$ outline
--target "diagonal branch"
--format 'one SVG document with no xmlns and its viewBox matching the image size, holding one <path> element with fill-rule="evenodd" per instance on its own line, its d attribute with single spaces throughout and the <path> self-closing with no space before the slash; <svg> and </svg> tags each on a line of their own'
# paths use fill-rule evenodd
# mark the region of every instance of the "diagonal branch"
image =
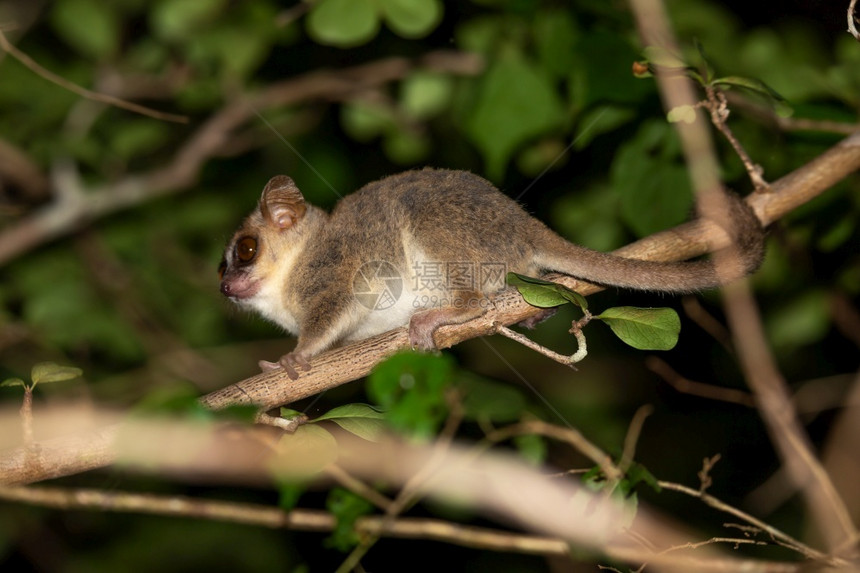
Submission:
<svg viewBox="0 0 860 573">
<path fill-rule="evenodd" d="M 117 107 L 156 119 L 180 123 L 188 123 L 188 117 L 159 111 L 103 93 L 94 92 L 78 85 L 56 74 L 45 68 L 15 46 L 7 39 L 4 33 L 0 29 L 0 48 L 26 67 L 46 80 L 85 98 Z"/>
<path fill-rule="evenodd" d="M 118 182 L 84 190 L 85 185 L 72 170 L 65 169 L 66 177 L 58 181 L 81 188 L 76 193 L 54 193 L 62 198 L 29 217 L 5 228 L 0 234 L 0 266 L 38 246 L 76 230 L 90 221 L 159 197 L 184 191 L 196 184 L 203 164 L 230 146 L 232 135 L 239 129 L 255 119 L 258 111 L 316 100 L 339 100 L 405 77 L 417 68 L 428 69 L 463 75 L 476 75 L 484 64 L 479 56 L 459 52 L 432 52 L 413 60 L 395 57 L 338 70 L 317 71 L 270 85 L 258 93 L 241 97 L 223 107 L 196 129 L 176 153 L 171 163 L 146 173 L 129 175 Z"/>
</svg>

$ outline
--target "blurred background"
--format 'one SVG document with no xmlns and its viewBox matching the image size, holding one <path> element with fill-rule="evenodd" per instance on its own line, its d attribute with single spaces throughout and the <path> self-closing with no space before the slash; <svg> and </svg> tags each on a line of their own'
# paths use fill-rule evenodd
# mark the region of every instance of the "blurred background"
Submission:
<svg viewBox="0 0 860 573">
<path fill-rule="evenodd" d="M 427 165 L 472 171 L 488 178 L 569 240 L 605 251 L 691 218 L 693 200 L 678 140 L 660 105 L 653 78 L 636 79 L 630 69 L 643 51 L 625 1 L 526 2 L 518 0 L 318 0 L 314 2 L 202 0 L 0 1 L 0 32 L 36 64 L 0 50 L 0 378 L 27 377 L 32 365 L 46 360 L 82 368 L 79 380 L 38 387 L 37 404 L 81 400 L 125 408 L 170 393 L 204 394 L 256 373 L 256 360 L 279 356 L 295 343 L 272 325 L 232 307 L 218 292 L 217 267 L 226 241 L 274 174 L 289 174 L 311 202 L 329 209 L 339 197 L 387 174 Z M 720 453 L 710 492 L 801 538 L 806 533 L 801 504 L 783 476 L 762 422 L 745 395 L 736 404 L 678 392 L 655 368 L 723 389 L 747 390 L 721 327 L 703 328 L 702 314 L 724 324 L 717 292 L 684 299 L 610 290 L 588 298 L 592 309 L 623 305 L 674 307 L 682 317 L 681 339 L 675 350 L 653 354 L 627 348 L 599 324 L 588 328 L 589 356 L 576 373 L 501 337 L 468 341 L 449 351 L 460 377 L 478 376 L 520 393 L 523 413 L 561 423 L 523 378 L 568 421 L 605 450 L 618 455 L 632 414 L 644 403 L 655 407 L 642 432 L 636 459 L 657 477 L 697 487 L 701 459 Z M 731 90 L 729 126 L 771 182 L 821 154 L 854 128 L 860 103 L 860 46 L 845 30 L 846 3 L 796 0 L 768 8 L 740 1 L 674 0 L 666 5 L 689 63 L 703 65 L 696 39 L 718 75 L 761 79 L 785 98 L 794 113 L 789 117 L 755 92 Z M 775 355 L 815 444 L 826 452 L 858 370 L 860 251 L 858 179 L 854 176 L 771 227 L 767 261 L 753 281 Z M 217 570 L 330 570 L 344 558 L 324 543 L 326 536 L 173 518 L 48 510 L 4 503 L 0 518 L 0 562 L 4 570 L 78 571 Z M 452 570 L 569 570 L 540 558 L 489 553 L 426 542 L 383 540 L 364 560 L 367 570 L 392 570 L 391 553 L 419 555 L 422 563 Z M 278 493 L 264 489 L 191 487 L 109 470 L 60 479 L 61 484 L 277 503 Z M 644 488 L 639 495 L 709 536 L 719 532 L 723 518 L 689 499 Z M 566 330 L 578 314 L 566 308 L 529 336 L 568 355 L 576 346 Z M 86 98 L 45 78 L 45 69 L 76 85 L 172 115 L 153 117 Z M 725 140 L 715 135 L 726 183 L 742 194 L 752 189 L 742 165 Z M 360 380 L 327 393 L 306 412 L 313 417 L 341 403 L 370 401 Z M 590 465 L 564 448 L 544 443 L 547 462 L 563 469 Z M 321 507 L 325 491 L 309 491 L 298 501 L 302 507 Z M 2 388 L 1 403 L 16 406 L 22 397 L 18 388 Z M 481 437 L 480 425 L 466 422 L 461 438 Z M 419 506 L 413 515 L 434 515 L 434 508 Z"/>
</svg>

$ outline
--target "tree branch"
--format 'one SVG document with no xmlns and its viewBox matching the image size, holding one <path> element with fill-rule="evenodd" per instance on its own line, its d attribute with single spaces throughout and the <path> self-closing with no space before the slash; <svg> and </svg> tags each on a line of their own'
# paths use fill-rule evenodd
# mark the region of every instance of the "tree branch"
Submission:
<svg viewBox="0 0 860 573">
<path fill-rule="evenodd" d="M 146 173 L 129 175 L 117 182 L 87 190 L 74 171 L 66 169 L 67 184 L 79 187 L 80 193 L 54 193 L 60 199 L 27 218 L 9 226 L 0 233 L 0 266 L 34 248 L 73 231 L 93 220 L 156 198 L 186 190 L 196 183 L 203 164 L 229 146 L 234 132 L 256 117 L 257 111 L 293 105 L 312 100 L 337 100 L 404 78 L 418 67 L 464 75 L 476 75 L 484 65 L 477 55 L 455 52 L 432 52 L 414 60 L 396 57 L 338 70 L 317 71 L 268 86 L 257 94 L 244 96 L 223 107 L 193 132 L 168 165 Z"/>
<path fill-rule="evenodd" d="M 0 499 L 65 510 L 78 509 L 149 514 L 204 519 L 302 531 L 329 532 L 337 526 L 337 518 L 329 512 L 299 508 L 288 512 L 278 508 L 255 504 L 198 499 L 179 496 L 109 492 L 95 489 L 70 489 L 47 487 L 0 486 Z M 477 549 L 539 555 L 568 555 L 569 547 L 565 540 L 549 537 L 511 533 L 479 527 L 464 526 L 436 519 L 401 517 L 389 520 L 384 516 L 366 516 L 356 519 L 355 528 L 359 534 L 396 538 L 432 540 Z"/>
<path fill-rule="evenodd" d="M 85 98 L 131 111 L 143 115 L 162 120 L 180 123 L 188 123 L 188 116 L 167 113 L 156 110 L 106 94 L 91 91 L 76 84 L 46 69 L 26 54 L 9 42 L 4 33 L 0 29 L 0 47 L 23 65 L 44 79 Z"/>
</svg>

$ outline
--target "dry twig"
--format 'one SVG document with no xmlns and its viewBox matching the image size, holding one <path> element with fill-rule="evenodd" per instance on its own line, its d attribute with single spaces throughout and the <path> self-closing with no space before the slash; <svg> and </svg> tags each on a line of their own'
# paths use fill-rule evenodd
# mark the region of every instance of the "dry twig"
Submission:
<svg viewBox="0 0 860 573">
<path fill-rule="evenodd" d="M 0 47 L 19 62 L 41 77 L 67 90 L 77 94 L 87 99 L 110 105 L 160 120 L 182 123 L 188 123 L 188 116 L 162 112 L 106 94 L 94 92 L 71 82 L 43 67 L 25 53 L 9 42 L 4 33 L 0 29 Z"/>
<path fill-rule="evenodd" d="M 724 136 L 729 142 L 741 160 L 756 190 L 760 191 L 769 189 L 769 185 L 763 177 L 763 170 L 761 166 L 754 163 L 742 145 L 734 135 L 727 122 L 730 113 L 725 94 L 711 86 L 706 86 L 705 90 L 707 99 L 700 103 L 709 111 L 712 123 Z"/>
<path fill-rule="evenodd" d="M 811 547 L 758 519 L 734 507 L 703 491 L 672 482 L 661 480 L 657 482 L 661 488 L 682 493 L 700 499 L 707 505 L 718 510 L 732 515 L 765 532 L 775 540 L 808 558 L 837 567 L 844 566 L 848 564 L 843 560 L 831 557 Z"/>
</svg>

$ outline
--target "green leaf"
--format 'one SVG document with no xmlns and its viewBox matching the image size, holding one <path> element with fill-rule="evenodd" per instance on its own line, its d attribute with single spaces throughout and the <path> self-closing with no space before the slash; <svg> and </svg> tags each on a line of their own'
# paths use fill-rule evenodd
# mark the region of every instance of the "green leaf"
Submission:
<svg viewBox="0 0 860 573">
<path fill-rule="evenodd" d="M 367 404 L 359 403 L 352 403 L 339 406 L 332 409 L 320 416 L 314 419 L 313 422 L 317 422 L 325 420 L 332 420 L 340 418 L 363 418 L 381 420 L 385 418 L 384 413 Z"/>
<path fill-rule="evenodd" d="M 643 82 L 632 73 L 631 65 L 637 58 L 637 52 L 628 40 L 619 34 L 603 30 L 594 30 L 582 35 L 576 47 L 577 61 L 576 66 L 570 71 L 571 83 L 571 90 L 580 109 L 586 109 L 596 103 L 616 102 L 638 105 L 647 96 L 654 93 L 656 88 L 653 82 Z"/>
<path fill-rule="evenodd" d="M 542 464 L 546 459 L 548 449 L 545 439 L 541 436 L 534 434 L 525 434 L 513 437 L 513 442 L 522 456 L 532 465 L 536 466 Z"/>
<path fill-rule="evenodd" d="M 307 20 L 308 33 L 318 43 L 344 48 L 353 47 L 366 43 L 376 35 L 379 29 L 379 16 L 374 5 L 371 0 L 320 0 L 313 4 Z"/>
<path fill-rule="evenodd" d="M 830 307 L 830 299 L 824 290 L 818 289 L 809 289 L 781 303 L 778 309 L 768 314 L 765 325 L 768 339 L 773 346 L 781 349 L 790 348 L 796 348 L 817 342 L 824 338 L 832 327 L 832 321 Z"/>
<path fill-rule="evenodd" d="M 561 305 L 569 302 L 579 307 L 583 310 L 587 310 L 588 306 L 587 301 L 582 295 L 562 285 L 548 281 L 515 273 L 508 273 L 506 279 L 509 285 L 516 286 L 523 297 L 529 304 L 542 308 L 549 308 Z"/>
<path fill-rule="evenodd" d="M 180 384 L 152 391 L 134 406 L 133 412 L 145 414 L 180 414 L 196 420 L 211 420 L 215 417 L 213 411 L 207 408 L 200 403 L 197 390 L 189 384 Z"/>
<path fill-rule="evenodd" d="M 698 38 L 694 38 L 694 45 L 699 55 L 706 74 L 705 78 L 700 79 L 703 85 L 709 84 L 712 82 L 714 74 L 714 68 L 706 54 L 704 46 Z"/>
<path fill-rule="evenodd" d="M 695 107 L 691 105 L 683 105 L 670 109 L 667 115 L 667 120 L 672 123 L 684 123 L 691 124 L 695 122 L 697 116 Z"/>
<path fill-rule="evenodd" d="M 615 105 L 604 105 L 591 108 L 582 114 L 577 121 L 576 133 L 573 145 L 574 149 L 579 150 L 585 149 L 597 136 L 613 131 L 633 120 L 636 114 L 632 109 Z"/>
<path fill-rule="evenodd" d="M 373 507 L 369 501 L 348 490 L 339 487 L 331 489 L 326 501 L 326 508 L 337 518 L 337 523 L 330 537 L 326 539 L 326 545 L 345 552 L 354 547 L 360 540 L 354 528 L 354 523 L 358 518 L 371 512 Z"/>
<path fill-rule="evenodd" d="M 717 78 L 712 81 L 713 85 L 719 85 L 739 87 L 759 94 L 765 97 L 771 104 L 779 115 L 785 117 L 792 115 L 793 111 L 788 101 L 780 94 L 763 81 L 753 78 L 737 76 L 726 76 L 728 77 Z"/>
<path fill-rule="evenodd" d="M 338 451 L 337 442 L 330 432 L 320 426 L 310 424 L 306 424 L 298 427 L 294 433 L 283 435 L 275 449 L 276 455 L 270 462 L 269 468 L 279 480 L 299 480 L 308 478 L 318 473 L 337 459 Z"/>
<path fill-rule="evenodd" d="M 22 379 L 18 378 L 9 378 L 0 383 L 0 387 L 13 387 L 17 386 L 26 387 L 25 383 Z"/>
<path fill-rule="evenodd" d="M 287 480 L 280 480 L 277 484 L 277 490 L 279 495 L 278 500 L 278 507 L 285 511 L 291 511 L 296 505 L 301 495 L 305 492 L 307 488 L 305 484 L 299 482 Z"/>
<path fill-rule="evenodd" d="M 593 318 L 606 322 L 612 330 L 622 341 L 635 348 L 642 350 L 669 350 L 676 345 L 681 327 L 679 317 L 673 309 L 662 308 L 615 307 L 606 310 Z"/>
<path fill-rule="evenodd" d="M 401 87 L 400 100 L 403 110 L 412 117 L 418 119 L 426 119 L 439 114 L 450 104 L 454 87 L 453 79 L 449 76 L 437 73 L 419 71 L 412 74 L 402 82 Z"/>
<path fill-rule="evenodd" d="M 325 420 L 331 420 L 347 431 L 369 441 L 378 441 L 386 428 L 385 421 L 385 414 L 366 404 L 355 403 L 336 407 L 321 416 L 314 419 L 313 423 Z"/>
<path fill-rule="evenodd" d="M 333 421 L 346 431 L 366 440 L 375 442 L 380 440 L 385 432 L 387 427 L 383 420 L 366 418 L 338 418 Z"/>
<path fill-rule="evenodd" d="M 674 54 L 665 48 L 658 46 L 645 46 L 643 53 L 647 61 L 658 66 L 673 69 L 688 67 L 686 63 L 680 56 Z"/>
<path fill-rule="evenodd" d="M 687 168 L 682 164 L 679 141 L 672 126 L 664 121 L 653 120 L 641 126 L 635 136 L 620 147 L 612 163 L 610 178 L 612 186 L 619 196 L 621 210 L 625 223 L 639 236 L 646 236 L 684 221 L 688 216 L 693 200 L 692 188 Z"/>
<path fill-rule="evenodd" d="M 559 77 L 563 77 L 570 73 L 575 64 L 576 44 L 579 32 L 570 11 L 559 6 L 542 10 L 537 13 L 534 20 L 534 30 L 533 34 L 536 50 L 542 67 L 551 73 Z"/>
<path fill-rule="evenodd" d="M 488 57 L 495 54 L 501 38 L 507 34 L 520 35 L 525 34 L 525 27 L 521 21 L 503 17 L 497 14 L 479 16 L 462 20 L 455 29 L 456 47 L 464 51 L 479 53 Z"/>
<path fill-rule="evenodd" d="M 186 40 L 207 22 L 215 20 L 225 5 L 225 0 L 161 0 L 150 12 L 150 23 L 152 28 L 157 35 L 167 40 L 180 41 Z"/>
<path fill-rule="evenodd" d="M 99 2 L 98 0 L 62 0 L 53 4 L 53 9 L 49 11 L 54 29 L 65 41 L 79 52 L 89 57 L 97 59 L 107 59 L 116 52 L 119 40 L 120 22 L 110 3 Z"/>
<path fill-rule="evenodd" d="M 434 435 L 448 412 L 444 397 L 445 389 L 453 382 L 454 366 L 452 359 L 445 355 L 435 355 L 401 351 L 375 367 L 368 379 L 367 389 L 368 396 L 386 412 L 386 419 L 393 429 L 419 439 L 427 439 Z"/>
<path fill-rule="evenodd" d="M 474 109 L 466 123 L 466 132 L 484 156 L 489 176 L 497 180 L 502 177 L 508 161 L 515 151 L 528 140 L 559 128 L 564 118 L 563 106 L 551 81 L 539 72 L 538 68 L 517 52 L 511 51 L 492 64 L 482 81 L 478 98 Z"/>
<path fill-rule="evenodd" d="M 303 413 L 299 411 L 281 406 L 280 411 L 280 417 L 284 418 L 288 420 L 298 417 L 303 415 Z"/>
<path fill-rule="evenodd" d="M 567 163 L 569 156 L 566 142 L 559 137 L 548 137 L 530 145 L 519 154 L 516 161 L 517 166 L 521 173 L 530 177 L 538 177 L 550 169 L 555 170 L 560 168 Z"/>
<path fill-rule="evenodd" d="M 113 132 L 110 149 L 120 157 L 127 160 L 144 155 L 158 150 L 166 143 L 171 134 L 170 130 L 165 123 L 146 118 L 148 119 L 131 119 L 123 123 L 121 127 Z"/>
<path fill-rule="evenodd" d="M 787 103 L 787 100 L 767 84 L 759 79 L 737 76 L 727 76 L 714 79 L 713 83 L 717 85 L 723 85 L 741 87 L 768 97 L 775 101 Z"/>
<path fill-rule="evenodd" d="M 522 393 L 516 388 L 509 385 L 482 378 L 475 375 L 465 375 L 457 382 L 462 394 L 462 406 L 464 410 L 464 417 L 469 420 L 481 420 L 496 423 L 508 423 L 518 420 L 522 415 L 526 407 L 526 401 Z"/>
<path fill-rule="evenodd" d="M 411 39 L 423 37 L 432 32 L 442 19 L 443 7 L 439 0 L 379 0 L 381 11 L 390 29 L 400 36 Z"/>
<path fill-rule="evenodd" d="M 31 380 L 33 385 L 63 381 L 69 380 L 81 376 L 83 371 L 79 368 L 59 365 L 51 362 L 43 362 L 33 366 L 31 370 Z"/>
<path fill-rule="evenodd" d="M 383 141 L 383 148 L 387 157 L 396 163 L 403 165 L 408 165 L 417 163 L 427 156 L 431 147 L 429 140 L 422 134 L 404 129 L 398 129 L 387 134 Z"/>
<path fill-rule="evenodd" d="M 258 407 L 254 405 L 240 404 L 235 404 L 224 408 L 213 411 L 213 420 L 220 421 L 239 422 L 247 424 L 251 424 L 255 422 L 259 411 Z"/>
<path fill-rule="evenodd" d="M 396 128 L 394 114 L 389 107 L 379 104 L 361 101 L 360 100 L 347 103 L 341 107 L 341 123 L 345 131 L 355 140 L 361 142 L 367 142 L 380 135 Z"/>
<path fill-rule="evenodd" d="M 631 488 L 634 487 L 640 483 L 644 483 L 651 487 L 654 491 L 658 493 L 662 490 L 656 477 L 646 468 L 641 463 L 633 462 L 630 466 L 626 474 L 626 478 L 629 483 Z"/>
</svg>

